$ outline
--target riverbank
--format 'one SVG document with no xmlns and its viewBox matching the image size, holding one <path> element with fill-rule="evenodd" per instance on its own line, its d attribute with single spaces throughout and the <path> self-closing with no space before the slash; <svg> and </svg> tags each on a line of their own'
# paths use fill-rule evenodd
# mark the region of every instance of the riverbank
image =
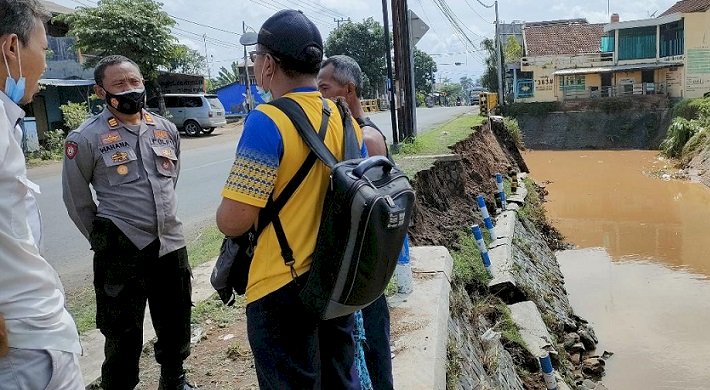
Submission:
<svg viewBox="0 0 710 390">
<path fill-rule="evenodd" d="M 544 217 L 540 196 L 529 180 L 519 182 L 518 202 L 521 209 L 499 215 L 499 240 L 487 239 L 494 264 L 510 264 L 507 270 L 512 281 L 511 287 L 492 283 L 500 274 L 494 271 L 492 280 L 483 267 L 478 249 L 468 230 L 472 223 L 482 223 L 481 218 L 475 207 L 475 197 L 480 193 L 485 195 L 489 208 L 493 210 L 496 186 L 492 178 L 496 172 L 511 172 L 506 185 L 509 189 L 518 173 L 527 171 L 527 167 L 512 139 L 500 122 L 481 125 L 478 116 L 466 115 L 421 138 L 425 145 L 410 154 L 402 153 L 395 157 L 409 172 L 414 171 L 413 183 L 418 195 L 414 223 L 410 231 L 413 245 L 437 245 L 447 247 L 453 258 L 453 273 L 445 279 L 451 290 L 436 303 L 449 306 L 434 313 L 450 313 L 444 319 L 445 349 L 435 358 L 446 362 L 444 375 L 431 375 L 444 380 L 436 388 L 475 388 L 479 386 L 500 389 L 545 389 L 537 358 L 542 349 L 550 353 L 555 367 L 561 375 L 559 380 L 574 388 L 587 389 L 593 386 L 578 387 L 586 377 L 597 378 L 602 363 L 599 359 L 588 361 L 595 341 L 592 330 L 574 312 L 566 297 L 563 278 L 550 245 L 556 248 L 559 238 Z M 211 295 L 195 306 L 193 324 L 193 353 L 187 362 L 190 377 L 206 389 L 257 388 L 246 336 L 243 305 L 226 308 Z M 158 373 L 149 342 L 145 349 L 141 363 L 141 388 L 154 388 Z M 535 312 L 536 324 L 545 328 L 545 343 L 533 342 L 517 308 L 527 306 L 523 313 Z M 393 340 L 416 330 L 393 310 Z M 417 318 L 417 305 L 408 309 L 410 318 Z M 434 364 L 420 366 L 421 371 L 435 370 Z M 423 282 L 432 277 L 423 272 L 420 277 Z M 421 349 L 421 345 L 411 345 L 412 350 Z M 404 347 L 395 341 L 396 351 Z M 420 304 L 421 310 L 432 305 Z"/>
<path fill-rule="evenodd" d="M 527 167 L 511 136 L 498 120 L 489 124 L 474 128 L 472 135 L 451 147 L 452 153 L 460 158 L 448 158 L 435 162 L 432 168 L 419 172 L 414 178 L 419 202 L 411 233 L 412 242 L 418 245 L 443 245 L 451 250 L 454 262 L 450 308 L 447 388 L 475 388 L 479 386 L 500 389 L 545 388 L 537 359 L 537 351 L 529 344 L 514 317 L 515 305 L 531 302 L 539 311 L 538 320 L 550 335 L 546 343 L 553 357 L 554 364 L 570 387 L 575 388 L 586 379 L 600 377 L 603 363 L 593 352 L 595 338 L 583 319 L 576 316 L 566 297 L 563 278 L 552 250 L 561 247 L 560 236 L 546 220 L 541 201 L 544 190 L 537 191 L 529 179 L 524 185 L 530 188 L 529 197 L 519 200 L 524 205 L 519 211 L 506 214 L 504 224 L 511 228 L 504 240 L 488 240 L 492 263 L 508 263 L 511 283 L 493 283 L 483 267 L 478 249 L 468 229 L 474 223 L 483 224 L 474 204 L 477 194 L 484 194 L 490 210 L 496 209 L 493 194 L 496 190 L 493 178 L 495 173 L 515 172 L 508 180 L 516 180 L 518 172 L 527 172 Z"/>
</svg>

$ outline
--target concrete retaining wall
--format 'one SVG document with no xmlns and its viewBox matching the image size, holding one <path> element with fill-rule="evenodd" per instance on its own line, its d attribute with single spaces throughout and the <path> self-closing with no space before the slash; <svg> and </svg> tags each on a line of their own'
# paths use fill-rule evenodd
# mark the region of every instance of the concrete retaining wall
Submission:
<svg viewBox="0 0 710 390">
<path fill-rule="evenodd" d="M 668 110 L 629 110 L 610 113 L 595 111 L 563 112 L 554 112 L 539 116 L 527 114 L 521 115 L 517 118 L 523 134 L 524 142 L 527 148 L 541 150 L 600 149 L 657 149 L 665 135 L 668 127 Z"/>
</svg>

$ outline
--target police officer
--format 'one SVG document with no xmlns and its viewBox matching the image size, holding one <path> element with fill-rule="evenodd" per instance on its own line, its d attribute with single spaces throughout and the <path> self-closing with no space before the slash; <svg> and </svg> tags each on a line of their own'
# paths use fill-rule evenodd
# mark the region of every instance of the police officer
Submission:
<svg viewBox="0 0 710 390">
<path fill-rule="evenodd" d="M 133 389 L 139 381 L 139 360 L 142 348 L 142 323 L 147 299 L 156 333 L 155 358 L 161 365 L 160 389 L 192 389 L 185 379 L 183 360 L 190 354 L 191 275 L 181 223 L 176 216 L 176 198 L 175 187 L 179 173 L 180 143 L 179 135 L 173 123 L 144 111 L 145 89 L 139 66 L 124 56 L 107 56 L 99 62 L 94 73 L 96 85 L 93 90 L 106 104 L 104 110 L 70 133 L 66 140 L 63 176 L 63 198 L 70 217 L 89 242 L 94 253 L 94 285 L 97 303 L 97 326 L 105 337 L 105 360 L 102 366 L 102 389 Z M 93 200 L 90 185 L 95 189 L 98 206 Z"/>
</svg>

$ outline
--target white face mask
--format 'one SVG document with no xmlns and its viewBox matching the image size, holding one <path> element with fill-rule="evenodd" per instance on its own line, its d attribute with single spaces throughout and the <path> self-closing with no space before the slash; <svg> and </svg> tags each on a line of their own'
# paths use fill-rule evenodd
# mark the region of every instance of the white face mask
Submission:
<svg viewBox="0 0 710 390">
<path fill-rule="evenodd" d="M 4 92 L 11 100 L 19 105 L 24 96 L 26 87 L 26 80 L 22 73 L 22 69 L 20 52 L 18 49 L 18 59 L 20 71 L 20 75 L 18 80 L 13 79 L 11 75 L 9 65 L 5 54 L 4 49 L 6 41 L 2 43 L 2 52 L 8 75 L 6 79 L 6 83 Z"/>
<path fill-rule="evenodd" d="M 257 88 L 257 92 L 262 100 L 266 103 L 268 103 L 273 100 L 273 96 L 270 90 L 267 90 L 259 85 L 259 83 L 257 83 L 256 90 Z M 263 85 L 263 75 L 264 69 L 262 66 L 261 78 L 261 82 Z M 270 81 L 270 86 L 273 80 L 273 72 Z"/>
</svg>

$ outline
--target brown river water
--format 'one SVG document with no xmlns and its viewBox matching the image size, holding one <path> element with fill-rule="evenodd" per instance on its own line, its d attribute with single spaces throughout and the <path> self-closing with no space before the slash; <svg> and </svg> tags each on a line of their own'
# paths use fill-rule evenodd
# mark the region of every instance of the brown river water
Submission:
<svg viewBox="0 0 710 390">
<path fill-rule="evenodd" d="M 670 163 L 657 158 L 657 151 L 529 151 L 524 155 L 532 176 L 538 183 L 545 183 L 549 193 L 545 207 L 554 225 L 579 249 L 558 252 L 558 259 L 565 275 L 567 291 L 578 314 L 590 321 L 600 340 L 598 352 L 606 350 L 615 353 L 607 362 L 607 373 L 603 380 L 609 389 L 710 389 L 710 189 L 700 184 L 674 180 L 665 181 L 646 173 L 655 171 Z"/>
</svg>

